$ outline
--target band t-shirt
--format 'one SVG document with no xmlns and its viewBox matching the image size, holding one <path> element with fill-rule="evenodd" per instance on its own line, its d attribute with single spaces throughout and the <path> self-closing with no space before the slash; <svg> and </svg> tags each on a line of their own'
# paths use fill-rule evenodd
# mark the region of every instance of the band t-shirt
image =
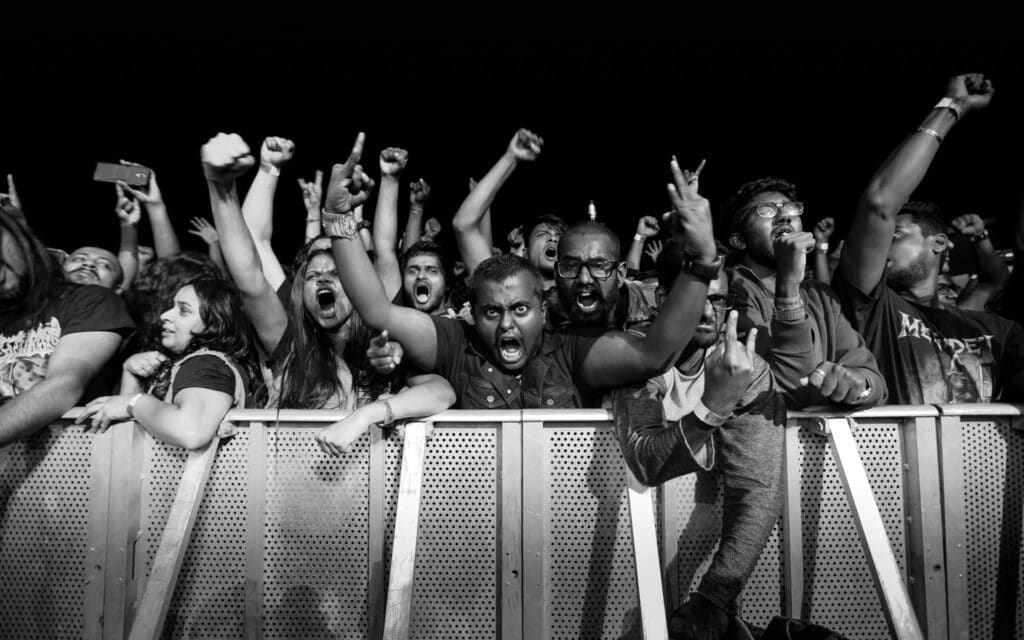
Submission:
<svg viewBox="0 0 1024 640">
<path fill-rule="evenodd" d="M 135 327 L 121 298 L 111 290 L 100 286 L 64 283 L 59 295 L 46 304 L 33 322 L 25 328 L 0 326 L 0 405 L 24 392 L 45 378 L 50 357 L 62 336 L 75 333 L 105 331 L 114 332 L 124 337 Z M 83 396 L 83 400 L 94 396 L 96 391 L 91 382 Z"/>
<path fill-rule="evenodd" d="M 875 356 L 889 389 L 889 402 L 896 404 L 921 404 L 967 402 L 1013 401 L 1021 398 L 1022 380 L 1016 379 L 1024 370 L 1024 329 L 1016 323 L 991 313 L 963 310 L 948 305 L 941 308 L 918 305 L 902 297 L 886 284 L 886 273 L 870 293 L 860 292 L 839 269 L 834 275 L 832 285 L 842 304 L 844 314 L 862 335 Z"/>
</svg>

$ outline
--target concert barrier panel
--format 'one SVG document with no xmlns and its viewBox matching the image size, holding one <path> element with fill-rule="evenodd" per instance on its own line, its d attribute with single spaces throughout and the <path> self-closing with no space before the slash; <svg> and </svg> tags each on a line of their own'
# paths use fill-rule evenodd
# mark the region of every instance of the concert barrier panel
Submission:
<svg viewBox="0 0 1024 640">
<path fill-rule="evenodd" d="M 338 412 L 244 410 L 230 413 L 238 433 L 196 454 L 164 445 L 126 423 L 94 436 L 67 424 L 76 411 L 34 437 L 0 450 L 0 637 L 447 638 L 664 638 L 665 613 L 683 601 L 709 564 L 721 525 L 720 486 L 714 474 L 683 477 L 651 491 L 634 482 L 625 468 L 606 411 L 451 411 L 405 427 L 405 439 L 375 429 L 340 460 L 324 455 L 312 440 L 316 429 L 345 415 Z M 756 625 L 782 613 L 828 626 L 850 638 L 1024 638 L 1021 537 L 1024 484 L 1024 439 L 1018 407 L 994 404 L 932 407 L 883 407 L 853 414 L 791 413 L 787 435 L 784 513 L 741 597 L 741 615 Z"/>
</svg>

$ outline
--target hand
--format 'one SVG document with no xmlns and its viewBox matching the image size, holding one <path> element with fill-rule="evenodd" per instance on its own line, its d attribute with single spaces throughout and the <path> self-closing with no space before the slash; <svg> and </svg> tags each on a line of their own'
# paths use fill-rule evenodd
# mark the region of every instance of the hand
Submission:
<svg viewBox="0 0 1024 640">
<path fill-rule="evenodd" d="M 776 281 L 796 285 L 803 281 L 806 267 L 806 257 L 808 252 L 813 250 L 815 243 L 814 236 L 808 232 L 801 231 L 783 234 L 776 238 L 773 243 L 777 268 Z"/>
<path fill-rule="evenodd" d="M 122 422 L 132 419 L 128 413 L 127 404 L 134 394 L 119 395 L 98 397 L 87 404 L 84 410 L 76 420 L 74 424 L 82 424 L 87 418 L 92 417 L 90 426 L 85 428 L 86 433 L 92 431 L 103 434 L 113 422 Z"/>
<path fill-rule="evenodd" d="M 540 155 L 543 144 L 543 139 L 530 131 L 526 129 L 520 129 L 509 144 L 508 151 L 517 161 L 533 161 Z"/>
<path fill-rule="evenodd" d="M 23 211 L 20 199 L 16 190 L 12 174 L 7 174 L 7 193 L 0 193 L 0 208 L 11 208 Z"/>
<path fill-rule="evenodd" d="M 472 326 L 475 324 L 472 313 L 472 306 L 470 302 L 466 300 L 455 317 Z"/>
<path fill-rule="evenodd" d="M 682 171 L 674 156 L 670 164 L 673 180 L 667 187 L 674 210 L 669 216 L 673 232 L 683 235 L 681 239 L 687 253 L 698 257 L 705 262 L 711 262 L 717 257 L 717 251 L 713 231 L 710 203 L 698 193 L 699 183 L 699 175 L 705 164 L 703 160 L 695 172 Z"/>
<path fill-rule="evenodd" d="M 978 214 L 973 213 L 969 213 L 956 217 L 951 221 L 950 226 L 959 233 L 965 236 L 972 237 L 982 232 L 985 228 L 983 220 Z"/>
<path fill-rule="evenodd" d="M 292 141 L 281 137 L 268 137 L 263 140 L 260 152 L 260 162 L 261 166 L 269 165 L 279 169 L 285 165 L 293 157 L 295 146 Z"/>
<path fill-rule="evenodd" d="M 991 101 L 994 91 L 991 81 L 982 74 L 963 74 L 952 78 L 947 82 L 945 96 L 954 99 L 960 106 L 964 115 L 971 111 L 987 107 Z"/>
<path fill-rule="evenodd" d="M 362 170 L 358 163 L 363 151 L 365 139 L 365 133 L 359 132 L 350 154 L 345 163 L 338 163 L 334 164 L 323 204 L 325 211 L 340 214 L 350 212 L 368 199 L 368 192 L 359 189 L 355 179 L 356 174 L 362 174 Z"/>
<path fill-rule="evenodd" d="M 115 206 L 115 212 L 120 220 L 122 225 L 137 225 L 141 218 L 141 209 L 138 200 L 127 197 L 121 183 L 115 183 L 115 187 L 117 195 L 117 202 Z"/>
<path fill-rule="evenodd" d="M 201 149 L 201 158 L 206 178 L 210 182 L 224 186 L 229 186 L 241 175 L 253 167 L 255 162 L 248 146 L 238 134 L 232 134 L 218 133 L 215 137 L 209 140 Z"/>
<path fill-rule="evenodd" d="M 301 178 L 298 179 L 298 183 L 302 192 L 303 202 L 307 212 L 315 212 L 319 215 L 322 194 L 323 172 L 317 169 L 313 181 L 308 182 Z"/>
<path fill-rule="evenodd" d="M 405 169 L 408 159 L 408 152 L 403 149 L 395 147 L 389 147 L 381 151 L 379 158 L 380 168 L 382 176 L 397 176 Z"/>
<path fill-rule="evenodd" d="M 128 373 L 138 378 L 148 378 L 154 375 L 167 360 L 167 357 L 158 351 L 147 351 L 135 354 L 126 359 L 123 365 L 123 370 Z"/>
<path fill-rule="evenodd" d="M 374 371 L 381 375 L 390 375 L 401 362 L 404 355 L 404 351 L 400 344 L 388 340 L 388 333 L 385 329 L 378 337 L 373 339 L 366 352 L 367 360 Z"/>
<path fill-rule="evenodd" d="M 432 217 L 426 221 L 423 232 L 420 236 L 425 240 L 429 240 L 433 241 L 439 234 L 442 228 L 441 223 L 436 218 Z"/>
<path fill-rule="evenodd" d="M 658 257 L 663 249 L 663 242 L 655 240 L 648 243 L 644 251 L 645 254 L 649 256 L 652 262 L 656 263 Z"/>
<path fill-rule="evenodd" d="M 656 235 L 660 232 L 660 226 L 657 219 L 652 216 L 643 216 L 638 223 L 636 233 L 647 239 Z"/>
<path fill-rule="evenodd" d="M 162 194 L 157 183 L 156 172 L 151 169 L 148 185 L 146 191 L 135 189 L 123 182 L 118 183 L 133 197 L 143 204 L 150 206 L 158 206 L 163 204 Z M 119 164 L 130 166 L 144 166 L 139 164 L 121 159 Z"/>
<path fill-rule="evenodd" d="M 816 243 L 828 242 L 834 231 L 834 219 L 831 217 L 826 217 L 816 223 L 812 233 Z"/>
<path fill-rule="evenodd" d="M 728 314 L 724 337 L 705 358 L 705 389 L 702 400 L 709 409 L 720 415 L 729 415 L 740 400 L 750 384 L 752 374 L 757 330 L 753 327 L 748 333 L 745 346 L 737 340 L 737 330 L 738 312 L 732 309 Z"/>
<path fill-rule="evenodd" d="M 720 640 L 726 637 L 729 625 L 729 617 L 727 613 L 707 600 L 704 596 L 698 593 L 690 593 L 690 599 L 675 611 L 669 621 L 669 630 L 672 638 L 685 638 L 689 640 Z"/>
<path fill-rule="evenodd" d="M 453 264 L 453 274 L 455 278 L 459 278 L 466 274 L 466 267 L 464 261 L 455 261 Z"/>
<path fill-rule="evenodd" d="M 519 225 L 510 231 L 507 236 L 507 241 L 510 247 L 514 248 L 523 247 L 524 245 L 523 225 Z"/>
<path fill-rule="evenodd" d="M 412 208 L 422 209 L 425 203 L 428 199 L 431 192 L 429 184 L 421 178 L 416 181 L 410 183 L 410 204 Z"/>
<path fill-rule="evenodd" d="M 191 221 L 192 230 L 191 228 L 188 233 L 198 236 L 202 239 L 209 245 L 219 242 L 219 236 L 214 226 L 209 223 L 205 218 L 194 217 Z"/>
<path fill-rule="evenodd" d="M 855 404 L 864 400 L 869 394 L 867 378 L 856 369 L 851 369 L 836 363 L 825 361 L 820 364 L 806 377 L 800 379 L 800 384 L 804 386 L 811 385 L 818 389 L 822 396 L 840 404 Z"/>
<path fill-rule="evenodd" d="M 369 414 L 365 409 L 371 404 L 356 410 L 342 420 L 331 424 L 315 435 L 317 443 L 324 452 L 335 457 L 339 457 L 350 452 L 354 442 L 367 432 L 373 423 Z"/>
</svg>

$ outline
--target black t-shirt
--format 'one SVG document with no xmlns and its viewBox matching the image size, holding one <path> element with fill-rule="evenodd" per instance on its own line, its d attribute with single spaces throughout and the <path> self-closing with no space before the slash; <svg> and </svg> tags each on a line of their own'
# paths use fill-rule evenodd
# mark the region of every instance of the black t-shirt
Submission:
<svg viewBox="0 0 1024 640">
<path fill-rule="evenodd" d="M 875 356 L 889 389 L 889 402 L 897 404 L 921 404 L 1007 400 L 1012 401 L 1021 399 L 1019 375 L 1024 371 L 1024 329 L 1019 324 L 990 313 L 963 310 L 950 306 L 939 308 L 918 305 L 902 297 L 888 286 L 884 276 L 870 293 L 861 292 L 846 279 L 841 270 L 837 270 L 831 283 L 842 304 L 844 314 L 862 335 Z"/>
<path fill-rule="evenodd" d="M 183 389 L 190 388 L 199 388 L 222 392 L 227 394 L 233 398 L 235 393 L 236 379 L 233 370 L 220 358 L 213 355 L 196 355 L 184 361 L 178 370 L 173 381 L 172 397 Z M 242 375 L 243 387 L 248 385 L 244 371 L 238 371 Z"/>
<path fill-rule="evenodd" d="M 19 329 L 10 325 L 0 326 L 0 404 L 22 393 L 45 378 L 50 357 L 62 336 L 84 332 L 114 332 L 123 338 L 133 330 L 134 324 L 122 299 L 111 290 L 100 286 L 64 283 L 59 295 L 46 305 L 27 328 Z M 82 400 L 94 397 L 99 391 L 91 380 Z M 102 379 L 103 375 L 97 375 L 97 380 Z"/>
</svg>

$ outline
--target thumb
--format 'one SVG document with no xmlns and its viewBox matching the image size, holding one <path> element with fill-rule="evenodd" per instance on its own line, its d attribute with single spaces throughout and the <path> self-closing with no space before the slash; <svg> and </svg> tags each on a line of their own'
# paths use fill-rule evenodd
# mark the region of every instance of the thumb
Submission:
<svg viewBox="0 0 1024 640">
<path fill-rule="evenodd" d="M 373 344 L 378 347 L 382 347 L 386 345 L 388 341 L 389 335 L 387 330 L 383 330 L 378 337 L 374 338 Z"/>
</svg>

